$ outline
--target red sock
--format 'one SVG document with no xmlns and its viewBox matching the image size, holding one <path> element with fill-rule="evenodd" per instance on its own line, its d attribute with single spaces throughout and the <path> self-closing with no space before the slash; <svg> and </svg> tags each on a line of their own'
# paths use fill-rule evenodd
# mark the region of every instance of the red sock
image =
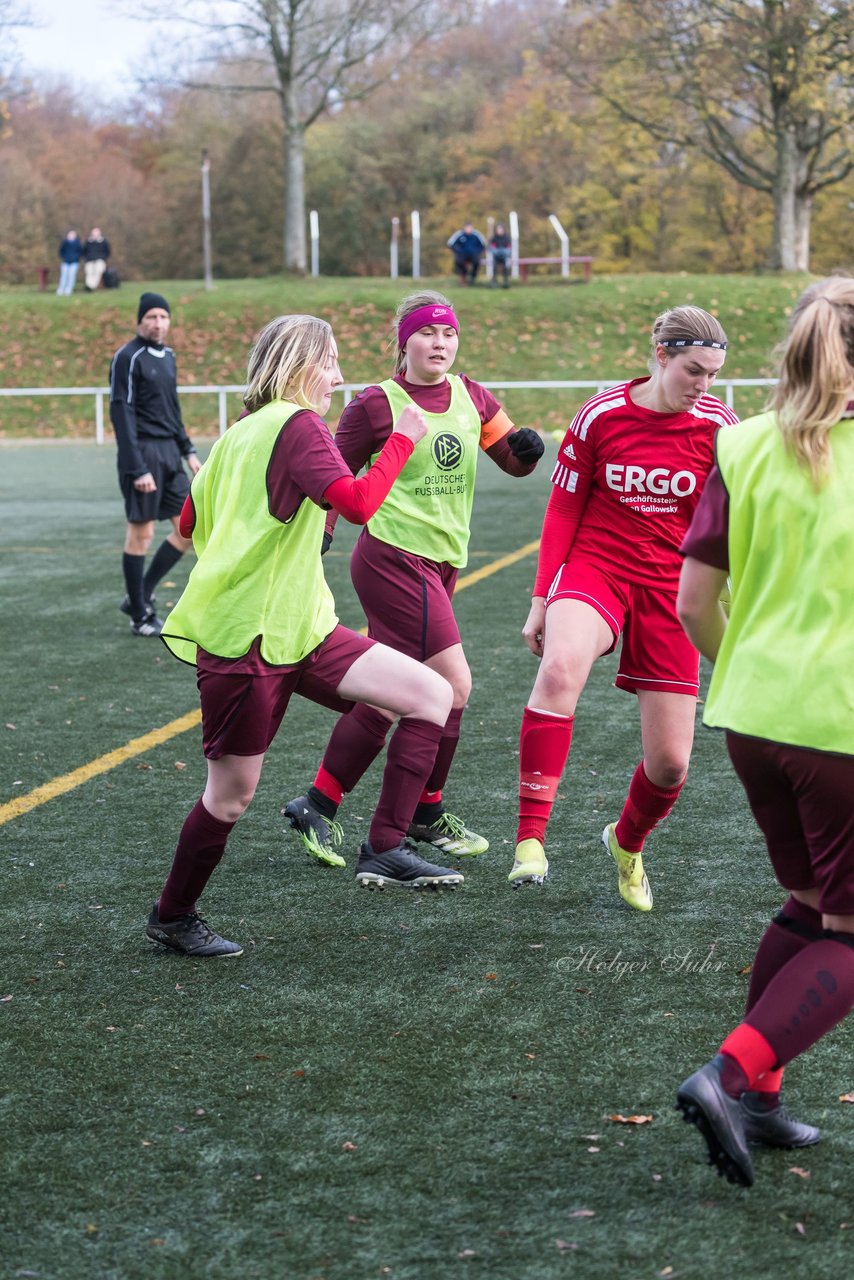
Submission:
<svg viewBox="0 0 854 1280">
<path fill-rule="evenodd" d="M 433 768 L 425 790 L 433 792 L 441 792 L 447 780 L 451 765 L 459 743 L 460 735 L 461 721 L 465 708 L 456 708 L 451 711 L 445 724 Z"/>
<path fill-rule="evenodd" d="M 359 703 L 349 712 L 339 718 L 332 732 L 314 785 L 324 794 L 328 794 L 324 782 L 324 777 L 332 777 L 343 794 L 352 791 L 358 782 L 382 750 L 392 722 L 374 708 Z M 336 803 L 340 803 L 341 796 L 328 795 Z"/>
<path fill-rule="evenodd" d="M 628 852 L 640 852 L 643 848 L 645 838 L 653 829 L 672 809 L 684 784 L 684 780 L 674 788 L 666 789 L 657 786 L 649 780 L 641 760 L 632 778 L 627 798 L 615 830 L 616 839 L 620 848 Z"/>
<path fill-rule="evenodd" d="M 775 1059 L 768 1066 L 785 1065 L 818 1041 L 850 1012 L 854 1004 L 854 941 L 837 940 L 837 936 L 827 935 L 821 940 L 811 943 L 780 969 L 745 1018 L 745 1024 L 763 1037 L 773 1049 Z"/>
<path fill-rule="evenodd" d="M 184 822 L 179 838 L 171 869 L 158 903 L 158 913 L 162 921 L 172 921 L 195 910 L 196 901 L 202 892 L 224 853 L 228 837 L 235 823 L 219 820 L 208 812 L 200 798 Z"/>
<path fill-rule="evenodd" d="M 544 843 L 546 830 L 560 781 L 570 750 L 574 717 L 551 714 L 525 706 L 520 732 L 519 795 L 519 822 L 517 832 L 517 843 L 531 837 Z"/>
<path fill-rule="evenodd" d="M 784 1068 L 769 1070 L 752 1084 L 752 1091 L 768 1095 L 772 1095 L 778 1098 L 782 1087 L 784 1072 Z"/>
<path fill-rule="evenodd" d="M 437 749 L 444 730 L 444 726 L 413 718 L 403 718 L 390 739 L 379 800 L 371 822 L 369 837 L 372 848 L 378 853 L 397 846 L 407 833 L 417 802 L 434 763 Z"/>
<path fill-rule="evenodd" d="M 720 1051 L 728 1059 L 722 1076 L 723 1088 L 733 1096 L 739 1096 L 741 1092 L 754 1088 L 757 1080 L 775 1066 L 777 1060 L 775 1051 L 762 1034 L 747 1023 L 742 1023 L 729 1034 L 721 1046 Z"/>
</svg>

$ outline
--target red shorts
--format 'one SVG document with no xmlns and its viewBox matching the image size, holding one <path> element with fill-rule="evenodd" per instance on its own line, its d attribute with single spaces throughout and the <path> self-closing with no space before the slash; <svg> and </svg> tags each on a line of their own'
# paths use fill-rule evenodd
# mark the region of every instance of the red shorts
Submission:
<svg viewBox="0 0 854 1280">
<path fill-rule="evenodd" d="M 819 909 L 825 914 L 854 915 L 854 807 L 850 801 L 854 790 L 854 757 L 838 755 L 747 737 L 727 730 L 726 737 L 730 758 L 747 795 L 755 819 L 763 834 L 777 880 L 787 890 L 819 889 Z"/>
<path fill-rule="evenodd" d="M 299 664 L 271 675 L 231 674 L 198 669 L 197 680 L 201 701 L 204 756 L 209 759 L 217 759 L 224 755 L 250 756 L 263 754 L 274 739 L 293 692 L 340 713 L 349 711 L 355 703 L 336 694 L 337 687 L 357 658 L 373 646 L 374 641 L 349 630 L 339 624 L 321 644 Z"/>
<path fill-rule="evenodd" d="M 559 599 L 576 599 L 588 604 L 597 611 L 611 629 L 615 640 L 607 652 L 613 651 L 622 636 L 622 642 L 616 686 L 631 692 L 645 690 L 682 694 L 697 697 L 699 690 L 699 654 L 687 637 L 676 614 L 676 593 L 641 586 L 613 578 L 583 560 L 572 559 L 563 567 L 549 591 L 546 602 L 547 607 Z"/>
<path fill-rule="evenodd" d="M 451 602 L 459 571 L 446 563 L 438 563 L 403 550 L 375 538 L 365 528 L 356 542 L 351 559 L 351 575 L 353 584 L 368 620 L 368 633 L 374 639 L 421 662 L 461 641 Z"/>
</svg>

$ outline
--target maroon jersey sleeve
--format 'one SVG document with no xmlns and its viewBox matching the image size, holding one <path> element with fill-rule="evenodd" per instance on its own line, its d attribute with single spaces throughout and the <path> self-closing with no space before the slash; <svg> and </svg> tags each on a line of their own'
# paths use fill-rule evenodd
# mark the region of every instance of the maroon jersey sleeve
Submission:
<svg viewBox="0 0 854 1280">
<path fill-rule="evenodd" d="M 729 571 L 728 540 L 729 497 L 719 470 L 715 466 L 709 474 L 689 527 L 680 547 L 681 554 L 723 571 Z"/>
<path fill-rule="evenodd" d="M 291 520 L 305 496 L 320 506 L 325 506 L 323 494 L 335 480 L 352 475 L 339 451 L 326 424 L 317 414 L 309 410 L 300 410 L 289 419 L 280 433 L 273 450 L 268 468 L 267 485 L 269 508 L 272 515 L 283 522 Z"/>
<path fill-rule="evenodd" d="M 392 425 L 392 416 L 388 398 L 378 386 L 371 386 L 366 388 L 347 404 L 340 418 L 335 437 L 335 444 L 353 475 L 357 474 L 381 448 L 391 433 Z"/>
</svg>

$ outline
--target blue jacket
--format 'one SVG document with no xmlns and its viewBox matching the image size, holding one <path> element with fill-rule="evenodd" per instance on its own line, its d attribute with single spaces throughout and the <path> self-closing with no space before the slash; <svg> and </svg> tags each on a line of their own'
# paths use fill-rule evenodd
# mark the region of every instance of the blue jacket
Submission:
<svg viewBox="0 0 854 1280">
<path fill-rule="evenodd" d="M 59 248 L 59 257 L 63 263 L 71 264 L 80 262 L 83 252 L 83 246 L 79 236 L 72 238 L 65 237 L 61 242 Z"/>
</svg>

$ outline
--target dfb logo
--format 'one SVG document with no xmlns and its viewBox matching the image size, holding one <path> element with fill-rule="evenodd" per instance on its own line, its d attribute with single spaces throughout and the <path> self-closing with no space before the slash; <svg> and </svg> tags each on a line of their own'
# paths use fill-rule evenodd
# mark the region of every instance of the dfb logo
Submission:
<svg viewBox="0 0 854 1280">
<path fill-rule="evenodd" d="M 697 479 L 693 472 L 684 470 L 671 473 L 667 468 L 653 468 L 647 471 L 642 467 L 634 465 L 608 464 L 606 468 L 606 484 L 614 491 L 628 494 L 633 492 L 659 495 L 670 494 L 679 497 L 689 496 L 697 488 Z"/>
<path fill-rule="evenodd" d="M 439 468 L 446 471 L 453 470 L 458 467 L 462 459 L 464 450 L 461 440 L 456 436 L 448 432 L 443 432 L 436 436 L 432 443 L 432 452 L 434 460 Z"/>
</svg>

